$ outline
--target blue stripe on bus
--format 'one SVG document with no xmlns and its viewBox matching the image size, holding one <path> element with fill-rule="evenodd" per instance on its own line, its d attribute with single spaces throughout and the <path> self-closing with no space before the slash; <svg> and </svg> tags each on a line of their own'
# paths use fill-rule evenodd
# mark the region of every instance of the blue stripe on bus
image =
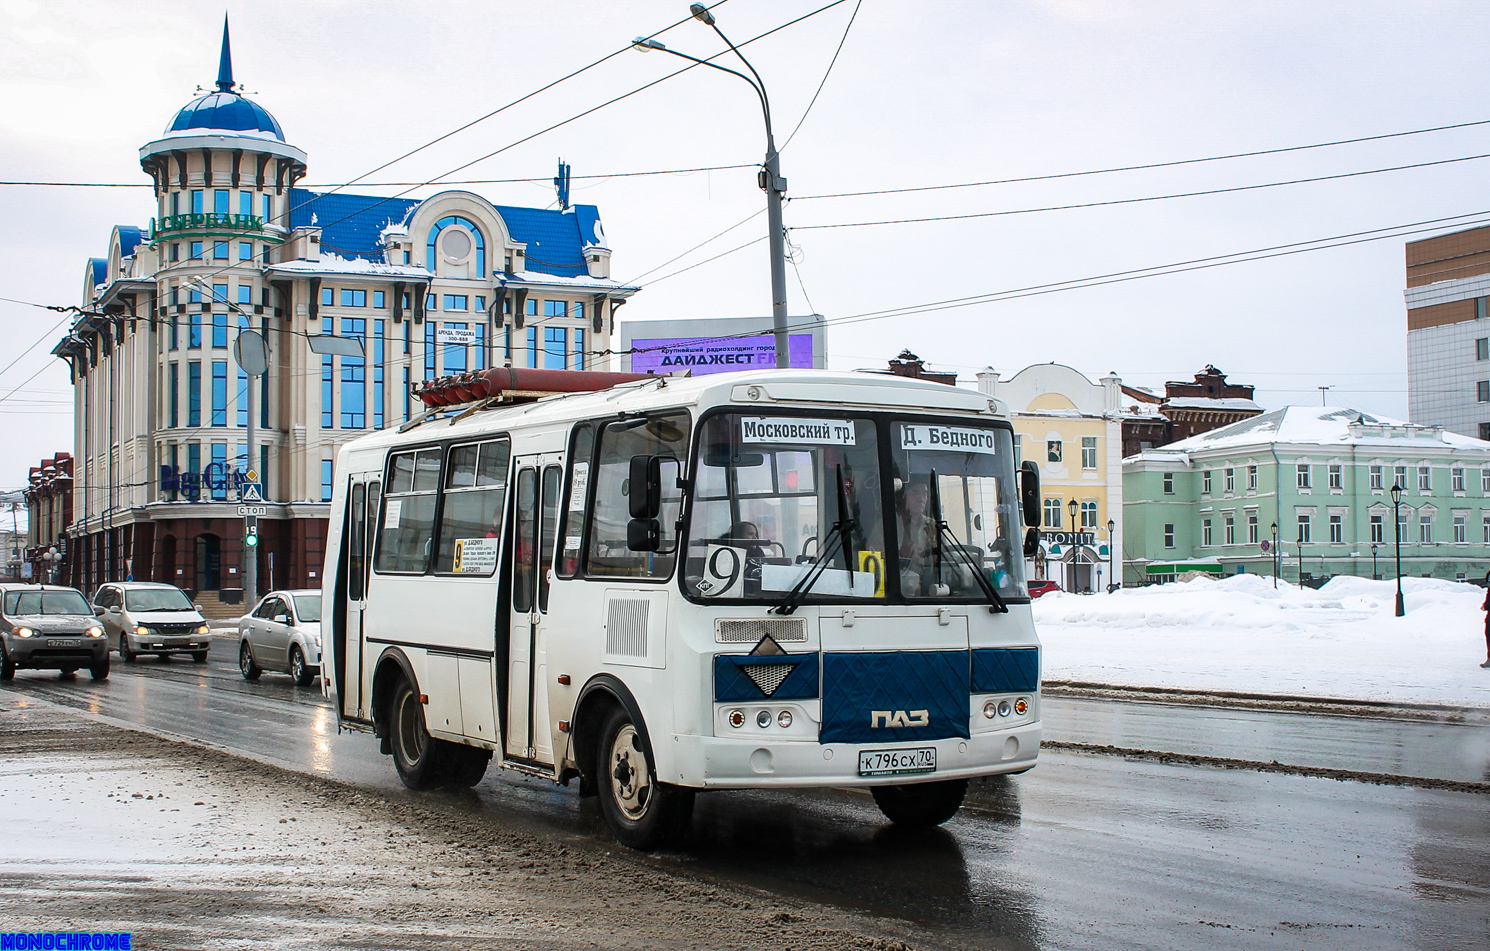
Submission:
<svg viewBox="0 0 1490 951">
<path fill-rule="evenodd" d="M 969 736 L 969 651 L 901 651 L 866 653 L 826 653 L 823 662 L 823 716 L 819 742 L 896 743 Z M 910 725 L 924 719 L 926 725 Z"/>
<path fill-rule="evenodd" d="M 818 655 L 814 652 L 794 655 L 718 655 L 714 661 L 715 702 L 742 702 L 766 700 L 796 700 L 815 699 L 818 695 Z M 792 669 L 769 698 L 746 673 L 744 668 L 777 666 L 791 665 Z"/>
<path fill-rule="evenodd" d="M 1039 688 L 1039 648 L 1023 648 L 1019 649 L 977 649 L 972 652 L 972 670 L 971 687 L 973 693 L 1033 692 Z"/>
</svg>

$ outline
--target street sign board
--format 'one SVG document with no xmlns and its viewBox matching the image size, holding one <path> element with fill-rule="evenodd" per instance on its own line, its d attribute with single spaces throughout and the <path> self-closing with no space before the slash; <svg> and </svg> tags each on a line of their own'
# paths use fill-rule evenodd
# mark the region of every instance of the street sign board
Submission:
<svg viewBox="0 0 1490 951">
<path fill-rule="evenodd" d="M 264 501 L 260 484 L 256 482 L 246 482 L 241 486 L 240 493 L 240 501 L 247 503 Z"/>
<path fill-rule="evenodd" d="M 267 516 L 267 506 L 257 505 L 241 505 L 237 507 L 237 514 L 244 517 L 255 516 Z"/>
</svg>

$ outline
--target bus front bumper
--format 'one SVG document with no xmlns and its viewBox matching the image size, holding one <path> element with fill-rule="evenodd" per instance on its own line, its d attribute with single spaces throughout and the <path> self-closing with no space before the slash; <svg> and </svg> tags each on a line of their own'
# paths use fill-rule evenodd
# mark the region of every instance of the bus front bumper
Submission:
<svg viewBox="0 0 1490 951">
<path fill-rule="evenodd" d="M 1038 721 L 1005 730 L 976 734 L 971 737 L 897 743 L 853 744 L 823 744 L 807 741 L 762 742 L 748 738 L 672 735 L 673 766 L 666 780 L 681 785 L 710 789 L 810 787 L 821 786 L 862 787 L 957 779 L 1022 772 L 1036 765 L 1042 726 Z M 861 751 L 923 748 L 936 749 L 936 769 L 931 772 L 868 776 L 858 773 Z"/>
</svg>

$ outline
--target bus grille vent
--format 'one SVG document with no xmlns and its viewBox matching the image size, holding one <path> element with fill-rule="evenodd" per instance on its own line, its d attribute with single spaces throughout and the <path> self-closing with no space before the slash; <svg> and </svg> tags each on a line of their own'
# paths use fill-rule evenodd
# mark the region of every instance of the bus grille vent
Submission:
<svg viewBox="0 0 1490 951">
<path fill-rule="evenodd" d="M 741 669 L 767 698 L 772 697 L 795 667 L 793 664 L 772 664 L 768 665 L 742 665 Z"/>
<path fill-rule="evenodd" d="M 807 628 L 805 618 L 771 618 L 767 619 L 721 619 L 716 621 L 716 641 L 720 643 L 756 643 L 766 636 L 770 636 L 779 643 L 801 643 L 807 641 Z"/>
<path fill-rule="evenodd" d="M 649 609 L 649 601 L 641 599 L 616 599 L 609 602 L 606 632 L 606 654 L 644 658 L 648 656 L 647 632 Z"/>
</svg>

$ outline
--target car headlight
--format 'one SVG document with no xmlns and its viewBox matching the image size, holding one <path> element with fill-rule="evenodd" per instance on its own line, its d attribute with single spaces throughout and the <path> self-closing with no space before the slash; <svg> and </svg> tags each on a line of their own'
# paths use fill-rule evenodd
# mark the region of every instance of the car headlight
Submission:
<svg viewBox="0 0 1490 951">
<path fill-rule="evenodd" d="M 202 635 L 206 635 L 210 633 L 210 627 L 206 624 L 201 624 L 197 630 L 197 634 Z"/>
<path fill-rule="evenodd" d="M 141 625 L 136 628 L 134 632 L 137 636 L 144 637 L 148 637 L 152 635 L 152 633 L 148 627 Z"/>
<path fill-rule="evenodd" d="M 102 627 L 91 627 L 86 631 L 87 636 L 95 638 L 103 637 L 105 632 Z"/>
<path fill-rule="evenodd" d="M 24 627 L 15 627 L 12 632 L 21 638 L 28 638 L 34 636 L 35 632 L 31 629 Z"/>
</svg>

